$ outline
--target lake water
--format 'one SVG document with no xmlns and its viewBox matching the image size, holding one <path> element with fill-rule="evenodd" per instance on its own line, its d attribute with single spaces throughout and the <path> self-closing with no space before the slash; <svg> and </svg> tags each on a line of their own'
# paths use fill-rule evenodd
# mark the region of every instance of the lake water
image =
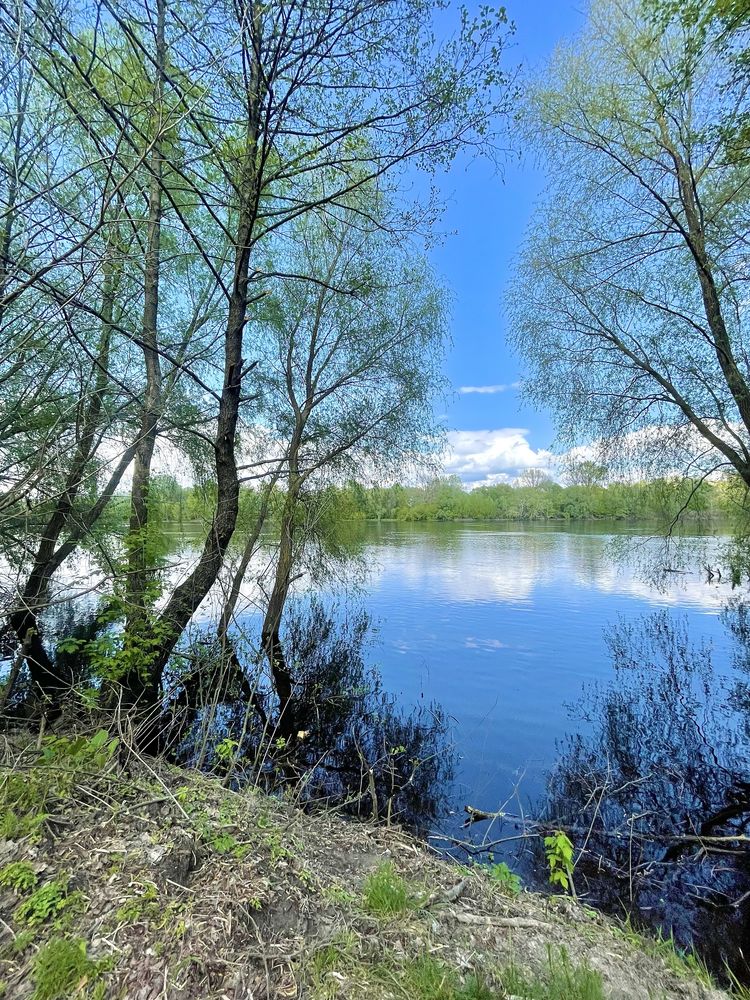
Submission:
<svg viewBox="0 0 750 1000">
<path fill-rule="evenodd" d="M 620 620 L 635 621 L 661 607 L 686 616 L 691 637 L 711 641 L 716 668 L 728 677 L 735 673 L 729 654 L 731 642 L 718 614 L 732 593 L 726 585 L 705 582 L 705 574 L 696 571 L 669 575 L 665 586 L 656 587 L 635 570 L 613 559 L 610 534 L 605 530 L 454 524 L 407 526 L 385 524 L 366 528 L 363 538 L 368 575 L 361 600 L 379 629 L 372 654 L 387 687 L 407 705 L 430 699 L 439 702 L 453 719 L 452 734 L 459 758 L 452 798 L 455 807 L 470 805 L 496 811 L 517 788 L 523 800 L 532 802 L 545 792 L 545 777 L 557 758 L 559 740 L 582 724 L 573 708 L 592 682 L 606 683 L 615 675 L 604 632 Z"/>
</svg>

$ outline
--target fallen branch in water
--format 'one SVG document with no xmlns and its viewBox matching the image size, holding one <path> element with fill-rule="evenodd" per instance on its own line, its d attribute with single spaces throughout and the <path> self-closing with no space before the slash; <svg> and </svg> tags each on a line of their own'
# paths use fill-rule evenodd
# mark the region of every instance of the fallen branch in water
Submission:
<svg viewBox="0 0 750 1000">
<path fill-rule="evenodd" d="M 500 811 L 487 812 L 466 804 L 464 808 L 469 817 L 464 824 L 464 828 L 476 822 L 487 821 L 496 819 L 511 820 L 517 823 L 523 823 L 524 833 L 515 837 L 502 838 L 493 842 L 494 845 L 510 840 L 544 836 L 557 829 L 574 836 L 588 836 L 592 835 L 609 839 L 637 840 L 642 842 L 671 843 L 694 843 L 704 845 L 738 843 L 750 843 L 750 835 L 741 834 L 713 835 L 691 834 L 662 834 L 641 832 L 630 829 L 624 830 L 606 830 L 548 822 L 525 820 L 511 814 Z M 485 849 L 490 845 L 477 845 Z"/>
<path fill-rule="evenodd" d="M 464 810 L 468 815 L 469 818 L 464 822 L 463 827 L 469 826 L 473 823 L 495 819 L 510 819 L 520 821 L 520 817 L 508 813 L 504 811 L 497 811 L 489 812 L 478 809 L 470 805 L 465 805 Z"/>
</svg>

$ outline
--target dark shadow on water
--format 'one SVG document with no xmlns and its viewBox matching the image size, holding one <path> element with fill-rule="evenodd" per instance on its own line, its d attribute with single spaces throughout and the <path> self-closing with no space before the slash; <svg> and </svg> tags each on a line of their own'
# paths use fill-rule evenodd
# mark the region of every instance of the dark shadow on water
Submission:
<svg viewBox="0 0 750 1000">
<path fill-rule="evenodd" d="M 607 636 L 616 677 L 609 685 L 589 687 L 574 713 L 591 728 L 587 732 L 567 737 L 560 748 L 560 760 L 550 775 L 545 821 L 569 831 L 577 847 L 585 847 L 576 867 L 576 888 L 589 902 L 672 934 L 680 946 L 694 945 L 712 970 L 721 975 L 728 965 L 742 981 L 750 980 L 750 856 L 747 843 L 729 838 L 747 836 L 750 819 L 750 699 L 746 685 L 714 669 L 710 648 L 690 642 L 685 617 L 663 611 L 648 616 L 635 625 L 619 622 Z M 738 605 L 725 610 L 724 621 L 736 642 L 737 666 L 750 666 L 750 620 L 747 609 Z"/>
<path fill-rule="evenodd" d="M 183 762 L 222 772 L 231 750 L 230 781 L 237 786 L 256 782 L 272 793 L 285 792 L 306 807 L 334 807 L 346 814 L 400 823 L 420 833 L 447 808 L 447 791 L 455 769 L 447 716 L 437 704 L 405 707 L 383 689 L 379 673 L 365 658 L 371 622 L 363 611 L 345 614 L 315 598 L 296 602 L 287 613 L 282 637 L 294 679 L 293 714 L 298 735 L 291 743 L 278 737 L 278 704 L 253 643 L 237 639 L 237 657 L 242 666 L 244 692 L 228 687 L 224 702 L 196 711 L 178 753 Z"/>
<path fill-rule="evenodd" d="M 264 658 L 258 654 L 258 637 L 248 633 L 234 635 L 231 656 L 219 645 L 214 627 L 195 628 L 190 643 L 178 650 L 166 675 L 159 712 L 159 751 L 182 764 L 218 773 L 235 787 L 257 784 L 272 794 L 285 794 L 306 808 L 334 808 L 345 814 L 401 824 L 421 834 L 448 809 L 448 790 L 453 778 L 455 758 L 447 715 L 438 704 L 402 705 L 397 697 L 384 690 L 378 669 L 366 659 L 373 629 L 365 611 L 348 612 L 314 597 L 290 603 L 281 634 L 293 681 L 292 715 L 297 733 L 291 740 L 279 737 L 279 707 Z M 91 709 L 106 718 L 114 696 L 101 677 L 102 642 L 116 644 L 117 626 L 107 615 L 106 602 L 65 602 L 55 605 L 43 618 L 48 651 L 69 694 L 64 703 L 64 716 L 71 723 Z M 4 711 L 8 721 L 25 719 L 27 705 L 34 705 L 25 668 Z M 0 679 L 8 675 L 12 660 L 0 661 Z"/>
</svg>

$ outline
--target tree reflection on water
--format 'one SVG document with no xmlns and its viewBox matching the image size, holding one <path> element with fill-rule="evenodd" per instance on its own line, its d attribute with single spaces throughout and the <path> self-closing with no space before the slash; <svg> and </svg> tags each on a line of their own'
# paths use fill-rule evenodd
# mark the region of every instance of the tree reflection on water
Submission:
<svg viewBox="0 0 750 1000">
<path fill-rule="evenodd" d="M 371 619 L 362 611 L 347 615 L 315 598 L 299 601 L 288 610 L 283 632 L 284 652 L 293 674 L 293 699 L 288 709 L 294 714 L 296 737 L 280 738 L 278 699 L 264 674 L 263 661 L 251 644 L 236 643 L 238 670 L 232 683 L 224 683 L 222 701 L 211 705 L 186 682 L 176 700 L 182 710 L 180 759 L 221 771 L 223 747 L 231 746 L 233 784 L 258 783 L 274 793 L 285 790 L 306 806 L 334 806 L 346 813 L 400 823 L 421 832 L 447 807 L 446 790 L 453 776 L 454 758 L 445 713 L 436 703 L 406 708 L 383 689 L 378 669 L 367 664 L 365 655 Z M 193 673 L 206 681 L 206 662 L 221 663 L 209 642 L 199 669 Z M 223 687 L 210 678 L 206 690 L 215 692 Z"/>
<path fill-rule="evenodd" d="M 661 611 L 633 623 L 619 622 L 607 636 L 616 676 L 610 684 L 589 686 L 575 713 L 591 726 L 588 732 L 566 737 L 558 764 L 549 777 L 549 797 L 545 821 L 569 830 L 582 853 L 576 868 L 576 888 L 591 901 L 661 928 L 683 945 L 695 944 L 712 969 L 722 972 L 727 964 L 743 979 L 750 977 L 750 926 L 750 857 L 744 840 L 750 820 L 750 696 L 740 671 L 733 677 L 715 670 L 710 646 L 691 643 L 685 618 Z M 750 618 L 746 607 L 736 603 L 725 610 L 723 620 L 735 642 L 735 665 L 750 672 Z"/>
</svg>

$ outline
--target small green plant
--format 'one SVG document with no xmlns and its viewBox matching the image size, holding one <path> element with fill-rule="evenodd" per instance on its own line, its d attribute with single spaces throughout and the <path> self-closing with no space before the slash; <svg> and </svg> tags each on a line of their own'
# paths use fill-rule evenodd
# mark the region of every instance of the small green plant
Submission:
<svg viewBox="0 0 750 1000">
<path fill-rule="evenodd" d="M 0 886 L 12 888 L 16 894 L 21 894 L 30 891 L 36 886 L 38 878 L 33 868 L 29 862 L 23 861 L 8 863 L 0 871 Z"/>
<path fill-rule="evenodd" d="M 407 883 L 396 871 L 394 865 L 390 862 L 386 862 L 366 879 L 363 889 L 363 908 L 373 914 L 388 917 L 403 913 L 415 907 L 416 901 L 410 893 Z"/>
<path fill-rule="evenodd" d="M 15 915 L 19 923 L 25 924 L 30 927 L 36 927 L 53 919 L 56 926 L 60 926 L 65 910 L 69 913 L 79 911 L 83 903 L 83 894 L 79 892 L 67 893 L 67 877 L 43 884 L 38 888 L 25 900 L 17 907 Z"/>
<path fill-rule="evenodd" d="M 507 895 L 516 896 L 521 892 L 521 878 L 511 870 L 505 862 L 499 862 L 490 866 L 489 871 L 490 877 Z"/>
<path fill-rule="evenodd" d="M 189 807 L 198 805 L 202 805 L 206 802 L 207 796 L 205 790 L 195 785 L 182 785 L 175 790 L 174 797 L 181 805 Z"/>
<path fill-rule="evenodd" d="M 234 836 L 224 832 L 219 832 L 212 836 L 210 840 L 211 847 L 218 853 L 224 855 L 234 853 L 239 846 Z"/>
<path fill-rule="evenodd" d="M 63 736 L 49 736 L 44 741 L 40 764 L 62 763 L 98 770 L 103 769 L 113 756 L 119 744 L 119 739 L 110 737 L 107 731 L 102 729 L 89 738 L 85 737 L 72 738 Z"/>
<path fill-rule="evenodd" d="M 35 988 L 32 1000 L 63 1000 L 76 994 L 83 985 L 94 980 L 109 967 L 109 960 L 94 962 L 87 956 L 86 943 L 81 939 L 73 939 L 58 937 L 51 940 L 41 948 L 34 960 L 33 967 L 33 977 Z"/>
<path fill-rule="evenodd" d="M 0 785 L 0 839 L 19 840 L 27 838 L 34 839 L 38 837 L 41 826 L 46 818 L 45 807 L 49 781 L 47 776 L 40 774 L 40 768 L 36 766 L 25 774 L 15 773 L 5 774 Z"/>
<path fill-rule="evenodd" d="M 338 883 L 334 883 L 325 887 L 322 892 L 323 896 L 330 901 L 345 904 L 350 904 L 356 900 L 356 896 L 342 885 Z"/>
<path fill-rule="evenodd" d="M 215 748 L 216 755 L 222 763 L 226 764 L 230 763 L 236 751 L 239 746 L 239 742 L 228 737 L 219 742 Z"/>
<path fill-rule="evenodd" d="M 162 907 L 160 902 L 157 888 L 154 883 L 146 882 L 139 887 L 138 893 L 118 908 L 116 915 L 117 922 L 131 924 L 143 920 L 147 920 L 157 916 L 162 912 Z"/>
<path fill-rule="evenodd" d="M 306 888 L 310 890 L 314 889 L 316 882 L 315 876 L 313 874 L 309 869 L 301 868 L 296 873 L 298 879 Z"/>
<path fill-rule="evenodd" d="M 272 863 L 276 863 L 293 859 L 295 854 L 282 842 L 281 833 L 275 830 L 265 836 L 264 841 L 270 853 Z"/>
<path fill-rule="evenodd" d="M 564 891 L 575 895 L 573 880 L 573 861 L 574 845 L 564 831 L 557 829 L 554 833 L 544 838 L 545 852 L 550 872 L 549 879 L 550 883 L 559 885 Z"/>
</svg>

